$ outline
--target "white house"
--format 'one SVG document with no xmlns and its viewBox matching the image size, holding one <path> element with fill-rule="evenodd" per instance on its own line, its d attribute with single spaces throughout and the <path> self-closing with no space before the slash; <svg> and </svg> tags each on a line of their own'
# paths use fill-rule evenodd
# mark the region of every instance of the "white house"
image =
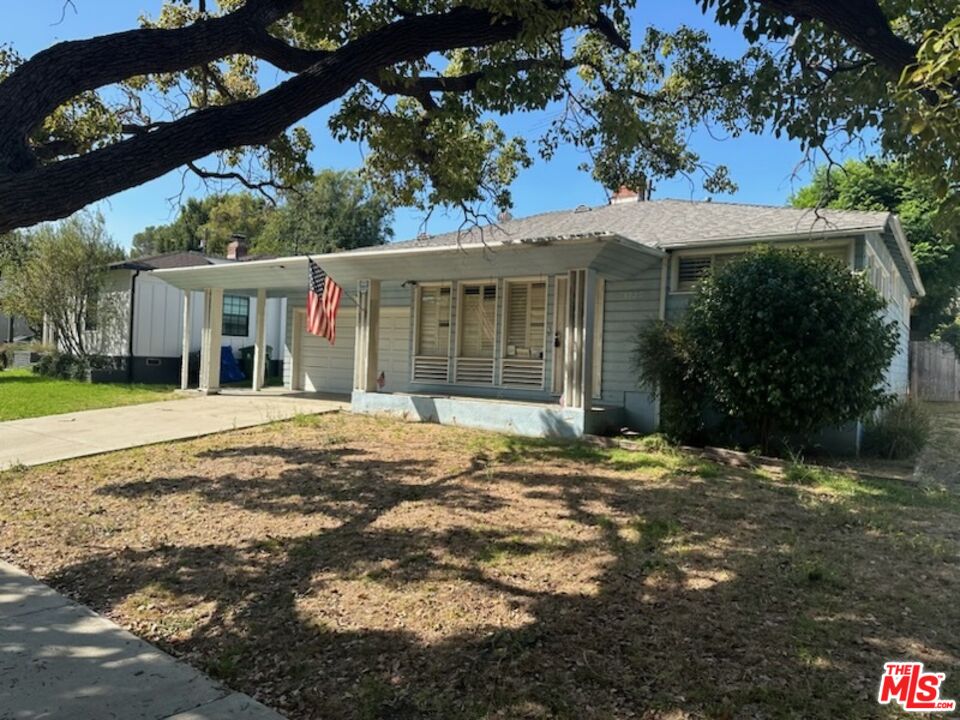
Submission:
<svg viewBox="0 0 960 720">
<path fill-rule="evenodd" d="M 193 268 L 240 264 L 240 259 L 210 257 L 198 252 L 182 251 L 116 262 L 110 266 L 98 313 L 87 320 L 87 342 L 97 353 L 113 359 L 115 369 L 99 373 L 99 380 L 176 383 L 181 380 L 182 360 L 185 356 L 189 364 L 190 354 L 199 352 L 202 332 L 202 292 L 196 292 L 192 302 L 188 303 L 188 344 L 184 347 L 184 294 L 156 276 L 155 270 Z M 235 350 L 254 345 L 257 299 L 247 293 L 227 294 L 223 298 L 221 336 L 223 345 Z M 275 298 L 267 301 L 265 308 L 265 343 L 274 350 L 274 362 L 278 371 L 283 344 L 285 319 L 285 299 Z"/>
<path fill-rule="evenodd" d="M 315 256 L 314 260 L 346 290 L 335 347 L 303 331 L 308 259 L 303 257 L 159 270 L 154 275 L 191 296 L 204 293 L 203 352 L 208 358 L 219 351 L 221 298 L 226 294 L 286 300 L 284 383 L 288 389 L 350 395 L 354 411 L 395 413 L 409 418 L 454 423 L 532 435 L 572 436 L 626 426 L 648 431 L 657 427 L 659 409 L 650 392 L 639 387 L 631 356 L 638 326 L 647 320 L 680 318 L 698 280 L 706 271 L 759 243 L 797 245 L 838 257 L 854 271 L 865 271 L 888 302 L 888 316 L 901 327 L 901 347 L 888 372 L 888 386 L 899 394 L 908 392 L 908 345 L 911 301 L 925 292 L 898 218 L 886 212 L 812 211 L 789 208 L 666 200 L 639 202 L 622 197 L 610 205 L 539 214 L 460 234 L 452 233 L 373 248 Z M 216 364 L 204 364 L 199 386 L 206 392 L 218 391 Z M 859 443 L 860 427 L 838 429 L 838 437 L 850 450 Z"/>
</svg>

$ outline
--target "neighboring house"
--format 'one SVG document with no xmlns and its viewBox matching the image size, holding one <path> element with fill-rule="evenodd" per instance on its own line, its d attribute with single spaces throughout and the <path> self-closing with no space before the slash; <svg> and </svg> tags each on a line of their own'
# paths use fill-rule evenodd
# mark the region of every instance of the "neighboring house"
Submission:
<svg viewBox="0 0 960 720">
<path fill-rule="evenodd" d="M 0 343 L 9 343 L 14 342 L 29 341 L 33 339 L 34 334 L 24 317 L 6 315 L 0 312 Z"/>
<path fill-rule="evenodd" d="M 99 373 L 99 379 L 116 381 L 178 383 L 180 379 L 183 346 L 184 294 L 155 276 L 155 271 L 163 269 L 207 267 L 216 265 L 239 264 L 241 257 L 215 258 L 191 250 L 115 262 L 111 265 L 98 308 L 86 318 L 86 340 L 92 351 L 113 359 L 115 370 Z M 231 346 L 235 351 L 254 344 L 254 324 L 257 300 L 245 294 L 226 294 L 223 299 L 221 337 L 223 346 Z M 272 299 L 266 302 L 266 344 L 273 348 L 275 371 L 279 370 L 284 332 L 284 300 Z M 197 297 L 190 307 L 189 346 L 191 353 L 199 353 L 202 330 L 202 293 L 194 293 Z"/>
<path fill-rule="evenodd" d="M 177 287 L 215 299 L 223 293 L 267 294 L 288 299 L 284 366 L 285 384 L 290 389 L 351 395 L 354 411 L 395 413 L 414 418 L 510 431 L 528 435 L 574 436 L 627 426 L 652 432 L 658 425 L 658 405 L 648 390 L 639 388 L 632 357 L 638 327 L 647 320 L 681 318 L 697 282 L 706 272 L 759 243 L 804 246 L 842 259 L 852 270 L 865 271 L 889 303 L 888 316 L 901 324 L 901 347 L 887 374 L 890 389 L 903 394 L 908 388 L 907 360 L 911 301 L 925 292 L 897 216 L 881 212 L 825 211 L 669 200 L 641 201 L 623 191 L 610 204 L 507 220 L 496 226 L 313 258 L 346 290 L 335 346 L 303 332 L 307 258 L 286 258 L 224 266 L 161 270 L 156 275 Z M 200 378 L 201 388 L 215 392 L 219 383 L 212 368 Z M 849 449 L 858 446 L 859 428 L 852 427 L 842 437 Z M 215 316 L 206 312 L 206 324 L 215 325 Z"/>
</svg>

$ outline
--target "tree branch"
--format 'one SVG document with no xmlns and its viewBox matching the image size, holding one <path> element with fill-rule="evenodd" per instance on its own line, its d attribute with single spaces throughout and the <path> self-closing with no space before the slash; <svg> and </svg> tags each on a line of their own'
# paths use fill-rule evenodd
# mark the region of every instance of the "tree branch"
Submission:
<svg viewBox="0 0 960 720">
<path fill-rule="evenodd" d="M 202 20 L 180 29 L 140 29 L 101 36 L 86 40 L 63 42 L 38 53 L 20 66 L 0 84 L 0 174 L 18 172 L 32 168 L 37 161 L 26 142 L 30 132 L 58 107 L 80 94 L 139 75 L 180 71 L 233 54 L 242 53 L 261 30 L 299 8 L 302 0 L 248 0 L 245 5 L 233 13 L 217 18 Z"/>
<path fill-rule="evenodd" d="M 852 44 L 861 51 L 875 59 L 878 65 L 886 70 L 897 79 L 904 69 L 916 61 L 917 47 L 895 34 L 888 19 L 876 0 L 845 0 L 841 2 L 834 0 L 758 0 L 761 5 L 776 12 L 794 17 L 800 21 L 817 20 Z"/>
<path fill-rule="evenodd" d="M 83 155 L 28 170 L 17 175 L 0 176 L 0 233 L 39 222 L 64 217 L 92 202 L 147 181 L 211 153 L 240 146 L 265 144 L 303 117 L 338 98 L 357 83 L 376 74 L 380 69 L 457 48 L 487 46 L 515 38 L 523 28 L 520 20 L 491 15 L 488 11 L 462 6 L 448 12 L 402 19 L 368 34 L 331 53 L 301 73 L 256 98 L 227 105 L 200 110 L 188 116 Z"/>
</svg>

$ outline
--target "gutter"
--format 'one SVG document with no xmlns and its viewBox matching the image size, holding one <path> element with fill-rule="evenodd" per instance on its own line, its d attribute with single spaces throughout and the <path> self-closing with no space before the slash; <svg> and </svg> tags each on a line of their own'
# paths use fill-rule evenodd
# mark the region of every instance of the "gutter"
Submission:
<svg viewBox="0 0 960 720">
<path fill-rule="evenodd" d="M 133 383 L 133 364 L 135 317 L 136 281 L 142 270 L 136 269 L 131 277 L 130 298 L 130 310 L 128 330 L 128 366 L 127 371 L 128 383 Z"/>
</svg>

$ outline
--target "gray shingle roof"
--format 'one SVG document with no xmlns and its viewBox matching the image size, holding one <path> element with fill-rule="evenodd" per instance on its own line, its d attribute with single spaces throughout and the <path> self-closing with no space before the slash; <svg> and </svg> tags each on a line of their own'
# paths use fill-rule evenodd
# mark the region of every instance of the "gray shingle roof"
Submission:
<svg viewBox="0 0 960 720">
<path fill-rule="evenodd" d="M 200 252 L 194 251 L 176 251 L 173 252 L 124 260 L 111 264 L 110 268 L 122 268 L 147 271 L 157 269 L 180 268 L 216 264 L 218 259 L 209 257 Z"/>
<path fill-rule="evenodd" d="M 645 202 L 633 202 L 543 213 L 461 233 L 454 232 L 385 245 L 384 250 L 404 248 L 468 244 L 570 237 L 598 234 L 615 234 L 648 246 L 671 247 L 712 243 L 726 240 L 795 235 L 814 235 L 829 232 L 886 228 L 890 213 L 837 210 L 814 210 L 729 203 L 688 201 L 665 199 Z"/>
</svg>

